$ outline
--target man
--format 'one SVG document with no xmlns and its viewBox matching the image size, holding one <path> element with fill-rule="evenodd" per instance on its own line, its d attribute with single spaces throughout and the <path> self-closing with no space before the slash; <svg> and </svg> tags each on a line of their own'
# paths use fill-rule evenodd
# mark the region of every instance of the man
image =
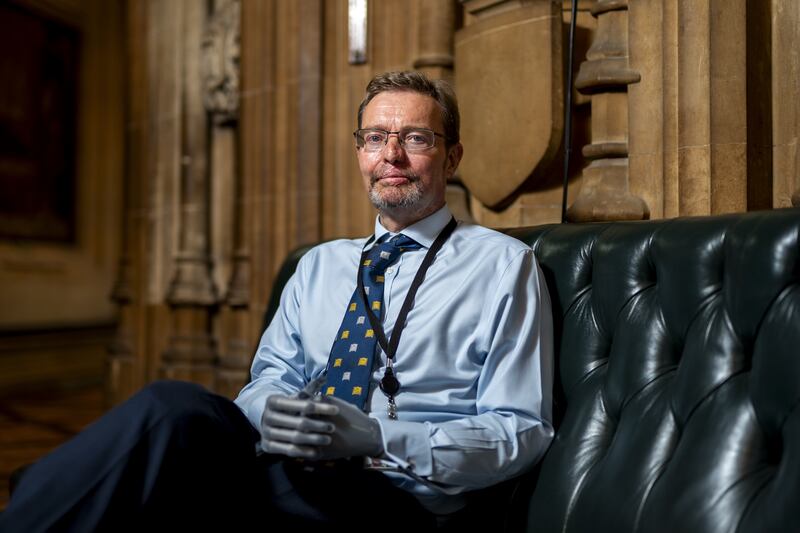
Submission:
<svg viewBox="0 0 800 533">
<path fill-rule="evenodd" d="M 379 213 L 371 239 L 338 240 L 315 247 L 303 257 L 284 290 L 279 311 L 263 335 L 252 368 L 252 379 L 235 401 L 241 412 L 226 400 L 190 384 L 162 383 L 151 385 L 55 453 L 39 462 L 25 477 L 0 525 L 27 531 L 64 528 L 93 529 L 250 525 L 348 527 L 354 529 L 429 529 L 464 506 L 464 493 L 500 482 L 527 469 L 541 456 L 551 439 L 552 336 L 549 297 L 532 251 L 521 242 L 479 226 L 456 222 L 445 205 L 445 188 L 462 158 L 457 104 L 448 86 L 412 72 L 382 74 L 371 81 L 359 111 L 356 150 L 365 189 Z M 46 518 L 29 519 L 36 512 Z"/>
</svg>

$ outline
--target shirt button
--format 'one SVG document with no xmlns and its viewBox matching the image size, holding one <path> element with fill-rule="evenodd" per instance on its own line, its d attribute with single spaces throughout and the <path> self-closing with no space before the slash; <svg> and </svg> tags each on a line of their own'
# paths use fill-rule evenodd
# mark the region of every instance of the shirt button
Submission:
<svg viewBox="0 0 800 533">
<path fill-rule="evenodd" d="M 385 272 L 386 274 L 390 274 L 394 272 L 394 268 L 392 267 L 388 267 Z"/>
</svg>

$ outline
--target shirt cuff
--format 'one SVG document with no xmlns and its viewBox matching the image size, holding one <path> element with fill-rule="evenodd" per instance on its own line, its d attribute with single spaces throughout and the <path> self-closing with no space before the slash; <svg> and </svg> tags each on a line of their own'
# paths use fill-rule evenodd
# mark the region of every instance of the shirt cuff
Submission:
<svg viewBox="0 0 800 533">
<path fill-rule="evenodd" d="M 375 418 L 380 425 L 385 453 L 385 456 L 404 468 L 410 468 L 419 476 L 430 476 L 433 471 L 432 457 L 428 427 L 425 423 L 391 420 Z"/>
</svg>

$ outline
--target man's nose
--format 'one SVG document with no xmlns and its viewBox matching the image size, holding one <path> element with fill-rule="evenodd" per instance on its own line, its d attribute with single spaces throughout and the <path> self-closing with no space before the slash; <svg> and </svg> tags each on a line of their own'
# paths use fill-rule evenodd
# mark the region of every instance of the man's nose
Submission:
<svg viewBox="0 0 800 533">
<path fill-rule="evenodd" d="M 406 153 L 400 143 L 399 138 L 396 134 L 391 134 L 388 138 L 383 150 L 384 154 L 384 158 L 388 161 L 396 161 L 402 159 Z"/>
</svg>

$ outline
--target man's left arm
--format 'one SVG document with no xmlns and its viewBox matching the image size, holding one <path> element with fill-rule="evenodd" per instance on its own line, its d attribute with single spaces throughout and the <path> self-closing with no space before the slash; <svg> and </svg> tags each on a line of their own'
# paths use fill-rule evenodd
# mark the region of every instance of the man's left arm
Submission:
<svg viewBox="0 0 800 533">
<path fill-rule="evenodd" d="M 553 370 L 553 344 L 551 307 L 544 278 L 531 251 L 526 250 L 513 260 L 504 273 L 482 316 L 480 338 L 485 339 L 486 356 L 478 384 L 475 415 L 441 423 L 427 423 L 381 420 L 385 453 L 393 461 L 432 481 L 463 490 L 471 490 L 491 485 L 514 476 L 536 462 L 547 448 L 553 436 L 551 409 Z"/>
</svg>

